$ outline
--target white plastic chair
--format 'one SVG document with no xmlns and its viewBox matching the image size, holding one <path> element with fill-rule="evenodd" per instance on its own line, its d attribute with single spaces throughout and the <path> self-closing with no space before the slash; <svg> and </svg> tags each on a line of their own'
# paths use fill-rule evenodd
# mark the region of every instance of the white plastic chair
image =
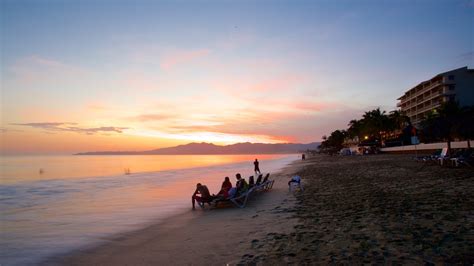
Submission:
<svg viewBox="0 0 474 266">
<path fill-rule="evenodd" d="M 302 182 L 297 183 L 295 182 L 291 182 L 289 187 L 289 191 L 292 192 L 295 188 L 299 188 L 301 190 L 299 191 L 304 191 L 303 185 Z"/>
</svg>

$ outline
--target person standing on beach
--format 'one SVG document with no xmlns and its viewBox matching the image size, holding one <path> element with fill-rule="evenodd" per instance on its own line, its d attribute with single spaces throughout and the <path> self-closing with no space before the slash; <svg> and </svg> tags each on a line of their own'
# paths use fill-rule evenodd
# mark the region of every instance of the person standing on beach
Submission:
<svg viewBox="0 0 474 266">
<path fill-rule="evenodd" d="M 207 186 L 203 185 L 200 183 L 199 182 L 196 186 L 196 189 L 193 195 L 192 196 L 192 208 L 194 211 L 195 207 L 195 201 L 197 201 L 199 203 L 204 203 L 209 202 L 213 199 L 212 198 L 208 189 Z M 200 194 L 200 196 L 197 195 Z"/>
<path fill-rule="evenodd" d="M 255 159 L 254 164 L 254 171 L 256 175 L 261 174 L 261 172 L 259 168 L 259 163 L 257 159 Z"/>
</svg>

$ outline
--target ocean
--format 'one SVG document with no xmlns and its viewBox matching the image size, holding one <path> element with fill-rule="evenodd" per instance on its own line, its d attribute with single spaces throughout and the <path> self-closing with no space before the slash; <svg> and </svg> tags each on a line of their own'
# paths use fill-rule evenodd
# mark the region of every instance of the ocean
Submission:
<svg viewBox="0 0 474 266">
<path fill-rule="evenodd" d="M 262 173 L 275 173 L 300 156 L 294 155 L 201 155 L 87 156 L 4 156 L 0 158 L 1 179 L 0 184 L 0 265 L 26 265 L 35 264 L 48 257 L 66 253 L 82 247 L 103 242 L 115 234 L 135 230 L 191 209 L 190 198 L 198 182 L 206 184 L 212 193 L 217 193 L 225 176 L 229 176 L 235 186 L 235 174 L 240 173 L 246 178 L 253 174 L 253 160 L 258 157 Z"/>
</svg>

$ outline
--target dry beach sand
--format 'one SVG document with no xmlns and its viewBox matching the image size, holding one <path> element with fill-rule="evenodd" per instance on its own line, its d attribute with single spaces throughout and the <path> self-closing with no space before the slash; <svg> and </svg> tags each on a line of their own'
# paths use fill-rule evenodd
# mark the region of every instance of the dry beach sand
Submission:
<svg viewBox="0 0 474 266">
<path fill-rule="evenodd" d="M 452 169 L 414 162 L 410 155 L 385 155 L 344 157 L 318 155 L 307 160 L 296 162 L 274 177 L 276 181 L 273 190 L 254 197 L 245 209 L 229 208 L 190 211 L 139 231 L 122 235 L 109 240 L 102 246 L 77 251 L 64 257 L 49 260 L 44 264 L 81 265 L 182 265 L 271 264 L 283 265 L 292 264 L 363 263 L 399 263 L 404 264 L 439 263 L 472 264 L 474 260 L 474 171 L 470 169 Z M 287 187 L 288 178 L 295 173 L 301 175 L 306 191 L 289 193 Z"/>
<path fill-rule="evenodd" d="M 299 264 L 331 263 L 358 264 L 364 263 L 427 264 L 456 264 L 473 265 L 474 258 L 474 169 L 454 169 L 416 162 L 408 155 L 346 156 L 317 156 L 299 172 L 306 184 L 305 192 L 297 195 L 299 204 L 295 205 L 295 215 L 300 221 L 293 232 L 267 236 L 260 247 L 254 253 L 255 257 L 242 260 L 247 263 L 277 264 L 283 261 Z"/>
</svg>

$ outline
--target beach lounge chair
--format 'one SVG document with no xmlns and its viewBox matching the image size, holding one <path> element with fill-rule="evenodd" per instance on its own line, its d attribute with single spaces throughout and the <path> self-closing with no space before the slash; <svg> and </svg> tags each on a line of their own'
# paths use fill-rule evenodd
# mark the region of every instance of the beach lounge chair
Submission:
<svg viewBox="0 0 474 266">
<path fill-rule="evenodd" d="M 214 197 L 211 197 L 206 199 L 201 199 L 200 201 L 196 201 L 199 206 L 203 209 L 204 208 L 206 203 L 207 203 L 210 207 L 214 200 Z"/>
<path fill-rule="evenodd" d="M 289 189 L 290 192 L 294 191 L 297 187 L 299 190 L 300 191 L 304 191 L 304 189 L 302 183 L 291 183 Z"/>
<path fill-rule="evenodd" d="M 250 197 L 261 192 L 265 192 L 271 190 L 273 186 L 274 180 L 269 180 L 270 173 L 269 175 L 269 172 L 262 183 L 258 185 L 256 185 L 252 187 L 245 192 L 231 198 L 225 199 L 217 199 L 213 201 L 216 207 L 221 202 L 230 202 L 234 204 L 236 206 L 240 208 L 244 208 L 246 205 Z"/>
<path fill-rule="evenodd" d="M 462 149 L 456 153 L 450 158 L 451 166 L 455 167 L 464 166 L 471 166 L 473 160 L 474 150 L 474 149 Z"/>
<path fill-rule="evenodd" d="M 442 167 L 444 163 L 448 158 L 448 148 L 443 148 L 440 155 L 438 156 L 437 161 Z"/>
<path fill-rule="evenodd" d="M 268 179 L 270 175 L 270 173 L 267 173 L 267 174 L 264 178 L 262 182 L 262 183 L 266 183 L 264 182 L 268 181 Z"/>
<path fill-rule="evenodd" d="M 245 192 L 235 197 L 229 199 L 230 201 L 238 207 L 240 208 L 244 208 L 249 198 L 254 191 L 256 187 L 253 187 L 251 188 Z"/>
<path fill-rule="evenodd" d="M 247 202 L 250 197 L 260 192 L 265 192 L 269 190 L 273 187 L 274 180 L 268 180 L 257 186 L 255 186 L 251 188 L 247 191 L 236 197 L 229 199 L 233 204 L 240 208 L 244 208 L 245 207 Z"/>
<path fill-rule="evenodd" d="M 427 163 L 428 162 L 432 162 L 437 159 L 440 155 L 442 151 L 442 149 L 438 149 L 440 150 L 436 150 L 433 154 L 424 156 L 419 156 L 414 158 L 415 160 L 415 161 Z"/>
<path fill-rule="evenodd" d="M 303 185 L 301 181 L 301 177 L 298 175 L 294 175 L 288 183 L 289 188 L 289 192 L 292 192 L 295 188 L 299 188 L 300 191 L 304 191 Z"/>
</svg>

